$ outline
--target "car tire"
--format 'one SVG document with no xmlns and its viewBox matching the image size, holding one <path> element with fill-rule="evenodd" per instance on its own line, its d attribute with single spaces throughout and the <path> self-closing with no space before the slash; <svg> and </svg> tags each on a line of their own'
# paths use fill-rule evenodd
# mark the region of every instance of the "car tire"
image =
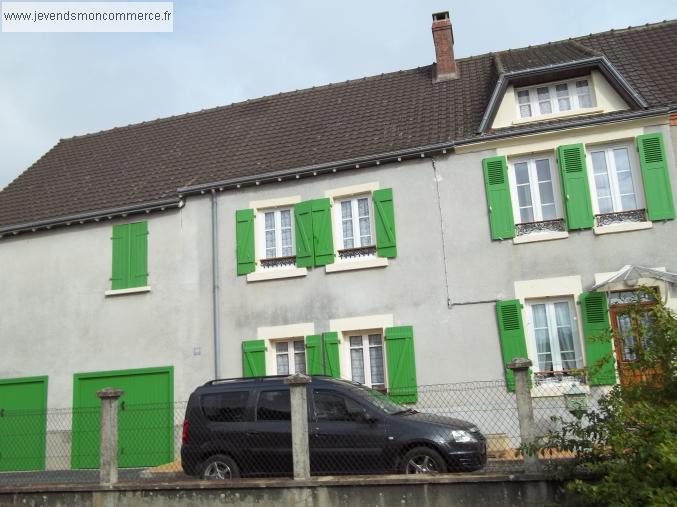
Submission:
<svg viewBox="0 0 677 507">
<path fill-rule="evenodd" d="M 410 450 L 403 456 L 400 467 L 401 473 L 408 474 L 438 474 L 447 472 L 447 464 L 441 455 L 434 449 L 427 447 L 417 447 Z"/>
<path fill-rule="evenodd" d="M 233 459 L 228 456 L 221 454 L 212 456 L 202 463 L 199 476 L 203 480 L 228 480 L 240 478 L 240 472 L 239 468 Z"/>
</svg>

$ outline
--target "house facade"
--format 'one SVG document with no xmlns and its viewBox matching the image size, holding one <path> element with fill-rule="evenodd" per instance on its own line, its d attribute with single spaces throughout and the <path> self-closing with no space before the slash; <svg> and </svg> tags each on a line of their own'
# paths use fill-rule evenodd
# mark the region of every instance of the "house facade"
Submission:
<svg viewBox="0 0 677 507">
<path fill-rule="evenodd" d="M 195 387 L 211 379 L 306 372 L 351 379 L 384 391 L 400 402 L 417 403 L 417 386 L 502 379 L 513 389 L 504 365 L 516 356 L 533 360 L 534 395 L 562 395 L 574 382 L 598 390 L 622 380 L 622 362 L 633 361 L 632 329 L 622 308 L 638 285 L 654 286 L 667 304 L 676 309 L 674 253 L 677 249 L 673 183 L 677 181 L 677 66 L 677 24 L 670 22 L 456 60 L 449 16 L 443 12 L 432 16 L 437 62 L 431 66 L 271 97 L 62 141 L 0 193 L 0 343 L 0 401 L 8 410 L 96 406 L 95 390 L 112 384 L 125 390 L 130 404 L 185 401 Z M 79 436 L 90 424 L 73 416 L 72 467 L 87 468 L 86 443 Z M 592 338 L 610 326 L 619 330 L 626 340 L 600 342 Z M 44 456 L 38 464 L 15 458 L 0 471 L 45 466 Z M 578 376 L 608 352 L 619 362 Z"/>
</svg>

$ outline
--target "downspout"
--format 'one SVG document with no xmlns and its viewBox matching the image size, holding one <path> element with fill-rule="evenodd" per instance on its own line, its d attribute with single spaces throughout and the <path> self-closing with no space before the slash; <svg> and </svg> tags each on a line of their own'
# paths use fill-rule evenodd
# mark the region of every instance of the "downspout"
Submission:
<svg viewBox="0 0 677 507">
<path fill-rule="evenodd" d="M 221 378 L 220 344 L 220 340 L 219 285 L 218 242 L 218 212 L 216 190 L 211 190 L 211 213 L 212 235 L 212 267 L 213 289 L 213 329 L 214 351 L 214 375 L 215 379 Z"/>
</svg>

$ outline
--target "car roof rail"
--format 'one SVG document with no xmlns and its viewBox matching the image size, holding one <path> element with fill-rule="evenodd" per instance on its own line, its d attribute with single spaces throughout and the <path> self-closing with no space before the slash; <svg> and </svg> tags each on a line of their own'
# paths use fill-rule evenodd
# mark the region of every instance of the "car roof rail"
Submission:
<svg viewBox="0 0 677 507">
<path fill-rule="evenodd" d="M 269 380 L 276 380 L 285 378 L 290 375 L 269 375 L 267 376 L 243 377 L 239 377 L 220 379 L 214 379 L 206 382 L 203 386 L 207 386 L 225 383 L 248 381 L 257 382 L 261 382 Z"/>
</svg>

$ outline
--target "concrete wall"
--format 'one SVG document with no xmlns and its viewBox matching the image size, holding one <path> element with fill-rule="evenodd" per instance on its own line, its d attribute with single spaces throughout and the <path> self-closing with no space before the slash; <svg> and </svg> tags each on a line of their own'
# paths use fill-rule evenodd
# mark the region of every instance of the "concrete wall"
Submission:
<svg viewBox="0 0 677 507">
<path fill-rule="evenodd" d="M 208 202 L 197 200 L 184 209 L 130 218 L 126 221 L 149 220 L 148 263 L 150 292 L 106 298 L 105 293 L 110 287 L 111 265 L 111 236 L 114 220 L 91 225 L 75 225 L 46 232 L 32 233 L 2 240 L 0 244 L 0 336 L 3 352 L 0 356 L 0 378 L 47 375 L 49 408 L 71 407 L 73 399 L 73 373 L 174 365 L 175 390 L 179 399 L 185 399 L 194 387 L 213 371 L 213 350 L 211 334 L 211 267 L 201 259 L 210 251 L 210 225 L 199 218 Z M 195 347 L 201 347 L 201 355 L 193 355 Z"/>
<path fill-rule="evenodd" d="M 122 486 L 106 491 L 96 488 L 70 488 L 66 486 L 52 486 L 42 490 L 38 488 L 21 488 L 18 492 L 0 488 L 0 504 L 8 506 L 48 507 L 131 506 L 156 506 L 160 507 L 185 506 L 237 505 L 241 507 L 269 505 L 309 507 L 369 505 L 384 507 L 395 505 L 419 507 L 446 507 L 450 505 L 482 506 L 487 505 L 518 506 L 539 506 L 564 502 L 566 498 L 557 483 L 537 478 L 514 476 L 465 477 L 441 476 L 421 479 L 409 477 L 328 478 L 304 482 L 285 480 L 238 481 L 225 488 L 217 484 L 159 484 Z"/>
</svg>

